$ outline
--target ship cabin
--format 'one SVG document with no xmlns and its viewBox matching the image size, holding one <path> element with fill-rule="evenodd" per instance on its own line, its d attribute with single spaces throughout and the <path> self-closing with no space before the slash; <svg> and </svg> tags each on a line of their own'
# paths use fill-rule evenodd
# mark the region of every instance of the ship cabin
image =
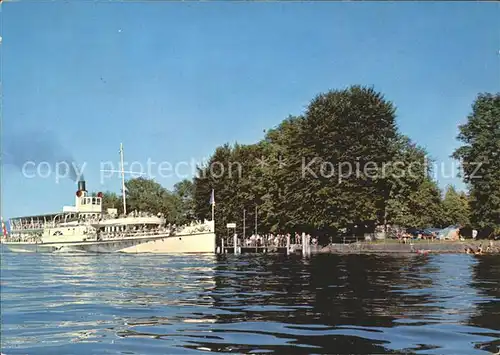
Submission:
<svg viewBox="0 0 500 355">
<path fill-rule="evenodd" d="M 166 233 L 171 230 L 165 226 L 165 219 L 159 215 L 153 215 L 148 213 L 133 211 L 126 216 L 111 218 L 106 218 L 96 223 L 92 224 L 101 236 L 122 236 L 145 235 L 162 233 Z M 108 216 L 117 216 L 117 212 L 116 209 L 108 209 Z"/>
<path fill-rule="evenodd" d="M 89 195 L 86 189 L 85 181 L 78 181 L 78 189 L 76 193 L 74 206 L 64 206 L 63 209 L 65 220 L 60 222 L 65 224 L 69 223 L 72 224 L 76 224 L 88 222 L 94 222 L 100 220 L 102 217 L 102 193 L 100 192 L 95 196 Z"/>
<path fill-rule="evenodd" d="M 11 232 L 16 232 L 20 231 L 27 232 L 34 231 L 32 232 L 40 231 L 47 227 L 55 225 L 55 221 L 60 217 L 61 213 L 52 213 L 54 214 L 49 214 L 30 216 L 11 218 L 10 220 Z"/>
</svg>

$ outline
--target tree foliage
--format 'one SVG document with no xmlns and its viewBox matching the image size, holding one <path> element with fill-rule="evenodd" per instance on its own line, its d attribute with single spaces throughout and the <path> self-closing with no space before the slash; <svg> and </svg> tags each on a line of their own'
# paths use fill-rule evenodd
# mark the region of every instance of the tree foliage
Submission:
<svg viewBox="0 0 500 355">
<path fill-rule="evenodd" d="M 459 127 L 460 132 L 457 138 L 464 144 L 454 152 L 453 157 L 460 160 L 462 164 L 464 182 L 468 185 L 471 199 L 470 203 L 472 224 L 480 227 L 489 226 L 500 229 L 500 94 L 480 94 L 472 105 L 472 112 L 468 117 L 467 122 Z"/>
<path fill-rule="evenodd" d="M 406 194 L 401 194 L 396 198 L 392 198 L 388 201 L 390 214 L 389 222 L 406 227 L 421 228 L 443 226 L 443 213 L 441 201 L 441 192 L 436 182 L 426 177 L 416 186 L 406 190 Z"/>
<path fill-rule="evenodd" d="M 113 192 L 108 191 L 103 193 L 102 198 L 102 207 L 103 211 L 107 211 L 108 208 L 116 208 L 119 214 L 123 214 L 123 208 L 122 197 Z M 97 193 L 93 193 L 94 196 Z"/>
<path fill-rule="evenodd" d="M 465 226 L 470 224 L 470 216 L 469 199 L 467 195 L 463 192 L 457 192 L 453 186 L 448 186 L 446 190 L 443 202 L 443 216 L 445 225 L 452 225 L 459 224 Z"/>
<path fill-rule="evenodd" d="M 176 217 L 175 220 L 178 224 L 185 224 L 196 219 L 195 213 L 194 194 L 194 186 L 193 181 L 185 179 L 174 185 L 174 188 L 172 196 L 174 202 L 175 212 Z"/>
</svg>

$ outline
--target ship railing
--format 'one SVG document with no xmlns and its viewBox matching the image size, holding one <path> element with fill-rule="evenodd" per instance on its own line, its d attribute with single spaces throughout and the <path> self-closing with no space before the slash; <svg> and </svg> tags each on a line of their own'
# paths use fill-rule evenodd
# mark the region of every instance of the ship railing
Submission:
<svg viewBox="0 0 500 355">
<path fill-rule="evenodd" d="M 210 232 L 211 230 L 212 229 L 208 226 L 201 224 L 199 225 L 193 226 L 187 225 L 189 226 L 184 226 L 180 228 L 179 229 L 183 232 L 181 233 L 189 234 L 193 234 L 205 232 Z"/>
<path fill-rule="evenodd" d="M 120 214 L 116 215 L 104 214 L 102 218 L 108 220 L 108 219 L 127 218 L 145 218 L 154 217 L 163 218 L 164 216 L 160 214 L 155 214 L 147 212 L 138 212 L 134 211 L 127 214 L 128 215 Z"/>
<path fill-rule="evenodd" d="M 12 229 L 17 230 L 24 230 L 43 229 L 44 227 L 44 223 L 40 222 L 41 223 L 23 223 L 20 225 L 12 225 Z"/>
<path fill-rule="evenodd" d="M 14 231 L 22 231 L 37 230 L 44 229 L 53 228 L 57 227 L 60 223 L 50 222 L 39 222 L 37 223 L 11 223 L 11 229 Z"/>
<path fill-rule="evenodd" d="M 11 242 L 32 243 L 42 243 L 42 235 L 40 234 L 35 234 L 37 235 L 32 234 L 28 235 L 23 235 L 9 234 L 5 239 L 6 242 Z"/>
<path fill-rule="evenodd" d="M 104 215 L 98 218 L 73 218 L 64 220 L 60 219 L 49 221 L 29 222 L 31 221 L 17 221 L 12 223 L 12 229 L 16 231 L 56 228 L 69 222 L 77 222 L 80 224 L 86 224 L 90 225 L 106 220 L 111 220 L 121 218 L 152 217 L 160 217 L 150 213 L 136 213 L 138 214 L 133 214 L 117 216 Z M 177 227 L 175 224 L 168 224 L 167 227 L 183 229 L 192 233 L 209 231 L 211 227 L 202 221 L 197 221 Z"/>
<path fill-rule="evenodd" d="M 100 239 L 104 240 L 125 238 L 140 237 L 156 236 L 161 235 L 169 236 L 173 233 L 168 229 L 158 229 L 160 230 L 148 231 L 139 231 L 117 232 L 107 232 L 99 234 Z"/>
<path fill-rule="evenodd" d="M 39 221 L 35 222 L 27 221 L 13 221 L 11 224 L 13 230 L 19 231 L 40 229 L 55 228 L 69 222 L 77 222 L 83 224 L 91 224 L 98 223 L 99 221 L 116 219 L 119 218 L 125 218 L 148 217 L 158 217 L 153 214 L 145 213 L 139 213 L 131 215 L 114 216 L 108 215 L 104 215 L 98 218 L 80 218 L 60 219 L 49 221 Z"/>
<path fill-rule="evenodd" d="M 101 240 L 106 240 L 123 238 L 142 237 L 154 236 L 165 235 L 165 237 L 172 235 L 170 230 L 164 229 L 159 230 L 151 231 L 142 231 L 120 232 L 112 232 L 99 235 Z M 5 239 L 6 242 L 12 242 L 35 243 L 43 243 L 42 233 L 38 234 L 21 235 L 15 234 L 9 234 Z M 83 241 L 90 241 L 95 239 L 97 235 L 88 235 Z"/>
</svg>

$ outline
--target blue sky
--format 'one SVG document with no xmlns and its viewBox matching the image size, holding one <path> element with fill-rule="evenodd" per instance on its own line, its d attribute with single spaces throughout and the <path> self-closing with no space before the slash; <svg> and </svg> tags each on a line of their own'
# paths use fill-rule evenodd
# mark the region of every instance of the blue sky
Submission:
<svg viewBox="0 0 500 355">
<path fill-rule="evenodd" d="M 100 161 L 112 161 L 117 169 L 119 143 L 124 142 L 126 161 L 180 162 L 207 158 L 218 145 L 228 142 L 254 143 L 262 138 L 264 129 L 273 127 L 290 114 L 300 114 L 316 94 L 354 84 L 372 85 L 397 105 L 399 129 L 427 149 L 433 158 L 446 163 L 450 174 L 452 161 L 449 156 L 456 146 L 457 125 L 464 122 L 477 92 L 500 92 L 500 4 L 471 2 L 443 3 L 406 2 L 402 3 L 375 3 L 331 2 L 327 3 L 245 2 L 72 2 L 8 2 L 1 5 L 3 110 L 2 141 L 22 132 L 34 137 L 41 135 L 58 142 L 60 151 L 74 156 L 80 164 L 84 163 L 88 189 L 98 191 L 120 191 L 119 177 L 100 181 Z M 74 202 L 75 185 L 68 179 L 56 183 L 55 178 L 26 178 L 17 170 L 4 166 L 2 185 L 2 214 L 7 217 L 57 211 Z M 452 183 L 462 187 L 460 180 L 440 176 L 441 186 Z M 169 189 L 179 178 L 156 178 Z M 180 173 L 189 174 L 185 167 Z"/>
</svg>

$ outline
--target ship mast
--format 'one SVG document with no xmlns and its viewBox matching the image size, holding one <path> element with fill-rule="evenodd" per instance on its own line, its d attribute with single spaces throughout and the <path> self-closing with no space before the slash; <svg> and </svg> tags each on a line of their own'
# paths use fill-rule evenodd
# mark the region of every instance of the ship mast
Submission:
<svg viewBox="0 0 500 355">
<path fill-rule="evenodd" d="M 123 203 L 123 207 L 124 215 L 126 215 L 127 214 L 126 209 L 126 197 L 125 180 L 124 161 L 123 149 L 123 145 L 121 142 L 120 147 L 120 161 L 121 165 L 122 183 L 122 191 Z"/>
</svg>

